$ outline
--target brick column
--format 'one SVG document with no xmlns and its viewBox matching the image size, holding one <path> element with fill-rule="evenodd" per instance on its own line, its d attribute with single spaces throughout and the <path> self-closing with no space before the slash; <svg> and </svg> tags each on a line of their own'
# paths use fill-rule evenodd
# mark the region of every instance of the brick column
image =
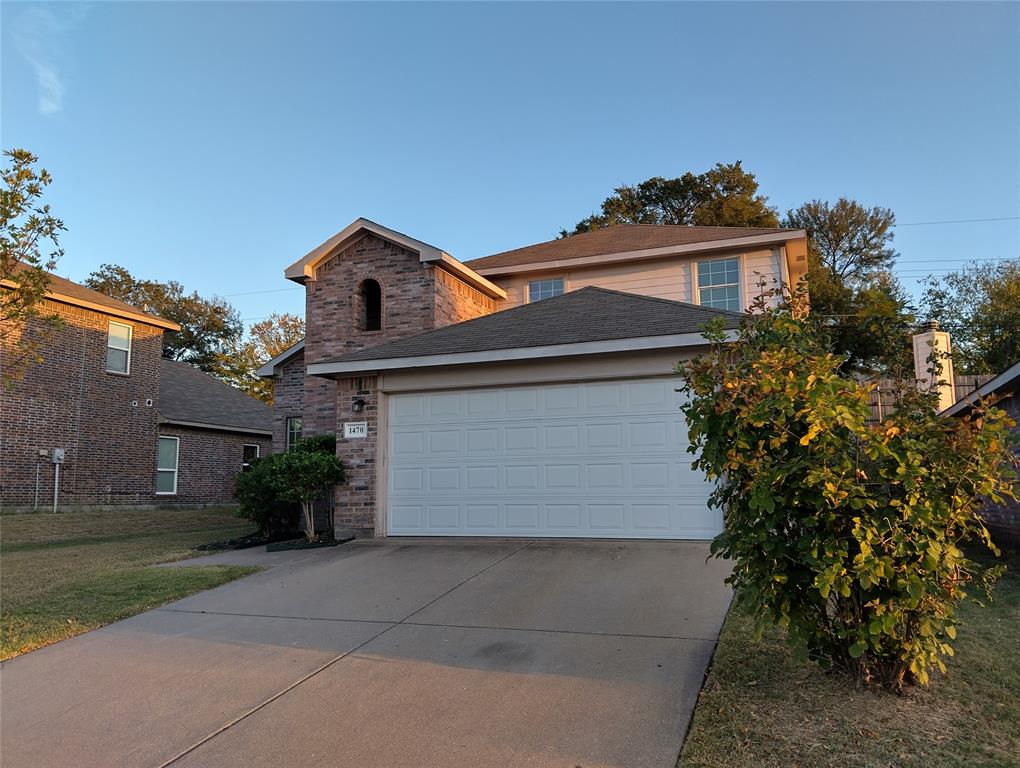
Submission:
<svg viewBox="0 0 1020 768">
<path fill-rule="evenodd" d="M 378 431 L 378 401 L 377 376 L 365 376 L 337 380 L 337 420 L 336 424 L 337 454 L 345 468 L 347 483 L 337 488 L 334 518 L 336 530 L 351 529 L 359 536 L 373 536 L 376 524 L 377 472 L 376 462 Z M 367 422 L 368 436 L 361 438 L 344 438 L 344 425 L 348 422 Z M 364 400 L 364 408 L 359 412 L 354 412 L 355 402 Z"/>
</svg>

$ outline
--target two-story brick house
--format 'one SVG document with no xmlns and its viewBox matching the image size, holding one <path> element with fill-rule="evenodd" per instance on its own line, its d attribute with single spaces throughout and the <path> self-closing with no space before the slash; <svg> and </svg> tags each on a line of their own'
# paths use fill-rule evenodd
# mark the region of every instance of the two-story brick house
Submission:
<svg viewBox="0 0 1020 768">
<path fill-rule="evenodd" d="M 624 225 L 462 262 L 437 248 L 361 218 L 286 269 L 284 276 L 306 286 L 306 339 L 259 369 L 275 386 L 274 438 L 279 451 L 303 434 L 336 432 L 338 456 L 346 463 L 349 483 L 337 489 L 336 526 L 369 535 L 523 536 L 667 538 L 711 538 L 722 526 L 717 512 L 707 508 L 705 480 L 691 468 L 672 370 L 676 361 L 703 346 L 702 326 L 717 316 L 731 329 L 759 290 L 758 285 L 796 284 L 807 271 L 807 241 L 803 230 Z"/>
<path fill-rule="evenodd" d="M 18 339 L 27 336 L 38 340 L 42 363 L 32 363 L 10 389 L 0 388 L 0 510 L 17 510 L 124 505 L 159 506 L 186 504 L 232 503 L 233 482 L 245 461 L 270 450 L 272 417 L 269 407 L 192 367 L 162 359 L 162 333 L 180 330 L 177 324 L 52 274 L 39 316 L 4 335 L 0 347 L 0 367 L 11 354 Z M 55 448 L 63 458 L 58 468 L 53 460 Z M 44 318 L 59 318 L 55 328 Z"/>
</svg>

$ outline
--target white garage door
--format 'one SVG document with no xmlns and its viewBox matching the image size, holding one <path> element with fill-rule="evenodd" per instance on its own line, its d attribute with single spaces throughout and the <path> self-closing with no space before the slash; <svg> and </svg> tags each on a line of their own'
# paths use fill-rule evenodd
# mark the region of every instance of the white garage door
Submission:
<svg viewBox="0 0 1020 768">
<path fill-rule="evenodd" d="M 677 379 L 671 378 L 465 390 L 453 392 L 400 394 L 390 396 L 388 435 L 388 531 L 390 535 L 573 537 L 707 539 L 721 531 L 721 514 L 707 507 L 710 486 L 701 474 L 692 470 L 684 419 L 678 409 Z"/>
</svg>

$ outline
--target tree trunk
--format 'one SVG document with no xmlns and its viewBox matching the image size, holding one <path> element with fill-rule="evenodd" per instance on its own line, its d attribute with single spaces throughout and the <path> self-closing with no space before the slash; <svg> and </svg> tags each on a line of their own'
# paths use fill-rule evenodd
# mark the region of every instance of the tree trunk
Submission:
<svg viewBox="0 0 1020 768">
<path fill-rule="evenodd" d="M 301 503 L 304 517 L 306 537 L 309 542 L 313 541 L 315 536 L 314 501 L 310 500 L 303 500 Z"/>
</svg>

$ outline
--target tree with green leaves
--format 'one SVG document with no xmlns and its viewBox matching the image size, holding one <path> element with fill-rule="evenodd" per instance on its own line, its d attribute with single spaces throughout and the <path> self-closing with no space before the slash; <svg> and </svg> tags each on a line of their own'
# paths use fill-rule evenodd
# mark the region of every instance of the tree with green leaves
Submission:
<svg viewBox="0 0 1020 768">
<path fill-rule="evenodd" d="M 319 450 L 297 450 L 273 455 L 279 463 L 279 495 L 282 500 L 301 504 L 305 527 L 306 536 L 310 542 L 315 538 L 314 506 L 316 501 L 338 484 L 345 481 L 344 467 L 337 457 Z"/>
<path fill-rule="evenodd" d="M 967 546 L 982 543 L 998 555 L 979 513 L 985 503 L 1013 498 L 1015 476 L 1009 416 L 1000 409 L 981 406 L 970 416 L 946 419 L 937 413 L 935 395 L 909 387 L 896 411 L 879 425 L 870 424 L 868 387 L 840 372 L 841 357 L 830 352 L 826 336 L 799 309 L 800 297 L 775 309 L 760 298 L 730 344 L 720 323 L 706 332 L 711 351 L 678 365 L 687 399 L 682 409 L 687 420 L 694 465 L 716 483 L 709 502 L 724 512 L 724 532 L 712 543 L 712 553 L 732 561 L 731 583 L 741 604 L 753 613 L 760 625 L 779 624 L 803 657 L 850 674 L 866 686 L 897 691 L 914 683 L 926 684 L 933 668 L 945 670 L 943 658 L 950 655 L 959 624 L 955 609 L 976 587 L 988 588 L 1003 570 L 968 558 Z"/>
<path fill-rule="evenodd" d="M 624 185 L 614 190 L 614 194 L 602 203 L 601 212 L 593 214 L 577 223 L 572 230 L 562 230 L 559 236 L 564 237 L 620 224 L 661 224 L 746 227 L 778 227 L 778 215 L 768 204 L 766 197 L 758 194 L 758 184 L 754 174 L 743 169 L 741 161 L 730 164 L 718 164 L 710 170 L 699 174 L 688 172 L 677 178 L 654 177 L 635 185 Z"/>
<path fill-rule="evenodd" d="M 912 371 L 910 335 L 914 320 L 907 297 L 890 271 L 898 255 L 893 246 L 895 217 L 891 209 L 880 207 L 868 208 L 853 200 L 841 198 L 834 203 L 812 200 L 787 213 L 783 226 L 806 230 L 809 241 L 809 261 L 810 311 L 816 323 L 828 334 L 834 351 L 844 356 L 843 369 L 850 372 L 899 378 Z"/>
<path fill-rule="evenodd" d="M 186 362 L 206 371 L 212 371 L 217 356 L 240 338 L 243 328 L 238 312 L 225 299 L 218 297 L 204 298 L 196 292 L 187 293 L 178 281 L 163 282 L 136 278 L 124 267 L 105 263 L 84 281 L 87 287 L 151 312 L 179 324 L 182 328 L 179 332 L 163 334 L 163 357 L 181 362 Z"/>
<path fill-rule="evenodd" d="M 62 324 L 56 314 L 43 312 L 43 303 L 49 284 L 49 273 L 63 254 L 59 244 L 59 234 L 66 229 L 63 222 L 52 214 L 49 205 L 41 202 L 44 189 L 53 181 L 46 169 L 37 168 L 38 157 L 23 149 L 4 150 L 5 165 L 0 172 L 0 380 L 5 387 L 11 387 L 22 376 L 28 364 L 42 362 L 41 349 L 47 337 Z"/>
<path fill-rule="evenodd" d="M 273 401 L 273 387 L 272 382 L 255 374 L 257 369 L 271 359 L 285 351 L 304 338 L 305 326 L 302 317 L 286 313 L 280 314 L 274 313 L 270 317 L 250 325 L 247 337 L 234 339 L 227 343 L 224 349 L 215 355 L 210 372 L 222 380 L 271 405 Z"/>
<path fill-rule="evenodd" d="M 936 321 L 952 335 L 954 369 L 959 373 L 980 374 L 998 374 L 1020 361 L 1020 259 L 998 262 L 972 263 L 963 269 L 940 278 L 930 276 L 925 280 L 926 287 L 921 303 L 926 316 Z"/>
</svg>

